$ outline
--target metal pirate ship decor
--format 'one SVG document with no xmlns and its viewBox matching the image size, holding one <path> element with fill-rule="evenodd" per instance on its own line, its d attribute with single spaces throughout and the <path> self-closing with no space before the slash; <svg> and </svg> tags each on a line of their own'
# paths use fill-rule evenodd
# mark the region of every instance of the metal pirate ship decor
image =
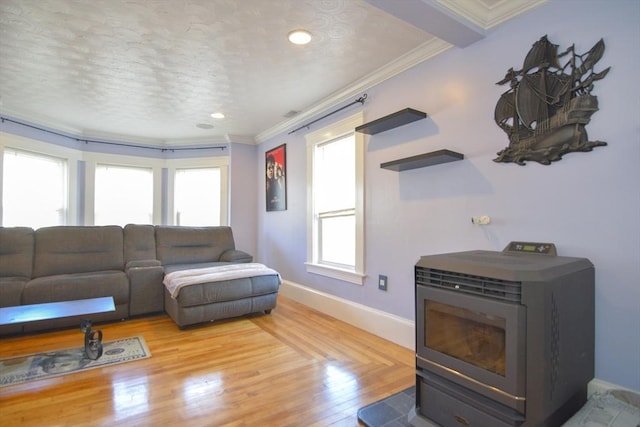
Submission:
<svg viewBox="0 0 640 427">
<path fill-rule="evenodd" d="M 605 49 L 604 40 L 600 40 L 585 54 L 576 54 L 574 45 L 558 55 L 558 46 L 550 42 L 545 35 L 532 46 L 525 59 L 522 70 L 509 69 L 504 79 L 496 84 L 501 85 L 510 84 L 509 90 L 502 94 L 497 103 L 495 110 L 495 122 L 508 135 L 509 145 L 497 153 L 496 162 L 513 162 L 523 166 L 528 161 L 534 161 L 547 165 L 562 158 L 564 154 L 571 152 L 587 152 L 598 146 L 607 146 L 606 142 L 588 140 L 586 127 L 591 117 L 598 109 L 598 100 L 596 96 L 591 95 L 595 82 L 604 78 L 611 68 L 596 73 L 593 68 L 601 58 Z M 560 59 L 566 57 L 566 64 L 560 65 Z"/>
</svg>

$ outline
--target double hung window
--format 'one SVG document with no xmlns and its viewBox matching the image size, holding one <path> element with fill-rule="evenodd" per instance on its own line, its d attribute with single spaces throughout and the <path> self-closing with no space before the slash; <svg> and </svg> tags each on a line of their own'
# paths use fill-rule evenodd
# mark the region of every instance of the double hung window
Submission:
<svg viewBox="0 0 640 427">
<path fill-rule="evenodd" d="M 362 114 L 357 114 L 328 127 L 307 135 L 309 205 L 308 210 L 308 244 L 307 271 L 362 285 L 364 275 L 363 232 L 363 145 L 362 136 L 354 131 L 355 127 L 362 123 Z"/>
<path fill-rule="evenodd" d="M 154 188 L 152 168 L 122 166 L 105 164 L 97 164 L 95 171 L 95 196 L 94 221 L 96 225 L 119 225 L 123 226 L 129 223 L 144 224 L 153 224 L 153 200 Z"/>
<path fill-rule="evenodd" d="M 174 224 L 185 226 L 217 226 L 222 225 L 223 209 L 222 192 L 227 188 L 222 186 L 222 171 L 220 167 L 205 167 L 201 168 L 190 168 L 176 169 L 174 177 Z"/>
<path fill-rule="evenodd" d="M 68 167 L 66 159 L 6 147 L 4 151 L 2 167 L 2 225 L 6 227 L 15 226 L 26 226 L 34 228 L 58 225 L 66 225 L 68 209 Z"/>
</svg>

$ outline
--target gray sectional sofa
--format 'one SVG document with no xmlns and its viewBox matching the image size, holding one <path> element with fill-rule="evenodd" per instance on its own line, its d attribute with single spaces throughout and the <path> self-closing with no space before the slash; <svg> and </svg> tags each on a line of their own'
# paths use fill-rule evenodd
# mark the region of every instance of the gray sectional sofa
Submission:
<svg viewBox="0 0 640 427">
<path fill-rule="evenodd" d="M 251 263 L 252 256 L 235 248 L 231 227 L 179 227 L 130 224 L 126 226 L 62 226 L 34 229 L 23 227 L 0 228 L 0 307 L 113 296 L 116 311 L 88 316 L 95 322 L 119 320 L 134 316 L 166 311 L 179 327 L 258 312 L 270 312 L 275 306 L 281 278 L 277 273 L 253 277 L 201 283 L 183 288 L 174 298 L 167 292 L 163 282 L 166 273 L 175 271 L 241 263 Z M 78 325 L 80 318 L 69 318 L 0 326 L 0 335 L 43 330 Z"/>
</svg>

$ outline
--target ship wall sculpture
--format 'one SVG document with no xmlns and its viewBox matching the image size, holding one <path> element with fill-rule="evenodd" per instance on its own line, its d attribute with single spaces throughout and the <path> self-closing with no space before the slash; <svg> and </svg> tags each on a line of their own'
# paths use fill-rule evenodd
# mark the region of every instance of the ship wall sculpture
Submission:
<svg viewBox="0 0 640 427">
<path fill-rule="evenodd" d="M 602 79 L 608 74 L 610 67 L 600 72 L 594 72 L 594 66 L 602 57 L 605 49 L 604 40 L 600 40 L 585 54 L 576 54 L 574 44 L 558 55 L 558 45 L 551 43 L 545 35 L 534 44 L 526 56 L 521 70 L 509 69 L 503 79 L 496 84 L 503 85 L 509 83 L 510 87 L 498 100 L 495 110 L 495 122 L 508 135 L 509 146 L 498 152 L 494 162 L 512 162 L 523 166 L 528 161 L 534 161 L 546 165 L 561 159 L 563 155 L 572 152 L 587 152 L 598 146 L 607 146 L 605 141 L 589 141 L 586 129 L 591 117 L 598 109 L 598 98 L 591 94 L 595 82 Z M 562 66 L 559 59 L 567 57 L 566 62 Z"/>
</svg>

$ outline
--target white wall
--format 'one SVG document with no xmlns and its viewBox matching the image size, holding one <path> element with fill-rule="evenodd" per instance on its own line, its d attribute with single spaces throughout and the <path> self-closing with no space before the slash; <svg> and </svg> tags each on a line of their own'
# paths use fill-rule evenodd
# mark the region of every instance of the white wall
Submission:
<svg viewBox="0 0 640 427">
<path fill-rule="evenodd" d="M 429 119 L 367 138 L 366 169 L 366 262 L 368 277 L 363 287 L 305 273 L 304 265 L 306 238 L 305 129 L 292 135 L 281 135 L 261 144 L 258 156 L 257 188 L 264 186 L 264 151 L 286 142 L 287 146 L 288 210 L 283 212 L 265 212 L 263 191 L 258 193 L 258 259 L 279 270 L 286 280 L 408 319 L 413 319 L 413 266 L 421 255 L 472 249 L 502 250 L 513 239 L 556 243 L 560 255 L 590 258 L 596 268 L 596 378 L 640 391 L 640 91 L 636 80 L 640 64 L 640 2 L 633 0 L 555 0 L 490 32 L 485 39 L 464 49 L 453 49 L 371 89 L 363 109 L 367 122 L 409 106 L 429 113 Z M 510 67 L 519 68 L 530 46 L 545 34 L 563 50 L 574 42 L 579 53 L 588 51 L 602 36 L 607 48 L 595 71 L 612 66 L 609 76 L 597 83 L 593 94 L 599 97 L 600 107 L 587 127 L 591 140 L 602 140 L 610 144 L 588 153 L 572 153 L 548 167 L 533 162 L 525 166 L 492 162 L 496 153 L 507 145 L 506 135 L 493 123 L 493 112 L 497 99 L 506 88 L 496 84 Z M 380 163 L 445 147 L 465 154 L 463 161 L 398 173 L 378 168 Z M 493 223 L 485 227 L 471 225 L 471 216 L 490 215 Z M 386 274 L 390 280 L 388 293 L 377 290 L 377 274 Z M 312 131 L 354 112 L 348 110 L 313 126 Z"/>
</svg>

